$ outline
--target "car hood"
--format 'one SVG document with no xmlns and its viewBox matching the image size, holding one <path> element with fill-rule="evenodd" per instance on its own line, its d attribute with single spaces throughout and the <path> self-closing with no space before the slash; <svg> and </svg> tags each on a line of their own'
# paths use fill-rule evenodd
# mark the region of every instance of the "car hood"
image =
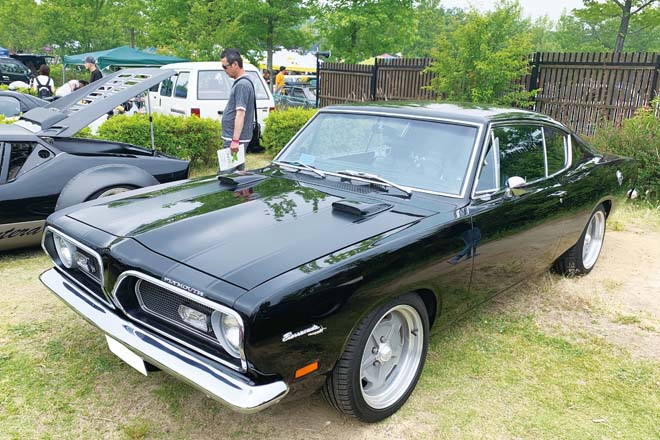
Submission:
<svg viewBox="0 0 660 440">
<path fill-rule="evenodd" d="M 257 175 L 258 182 L 232 188 L 220 183 L 215 178 L 188 182 L 114 201 L 97 204 L 69 213 L 68 216 L 117 236 L 132 238 L 155 252 L 245 289 L 250 289 L 284 272 L 342 248 L 413 222 L 434 212 L 417 209 L 412 211 L 360 196 L 349 198 L 369 206 L 379 206 L 364 216 L 346 209 L 333 208 L 333 203 L 344 199 L 300 182 L 283 177 L 268 177 Z"/>
<path fill-rule="evenodd" d="M 142 68 L 136 69 L 125 69 L 106 76 L 64 97 L 58 99 L 43 107 L 37 107 L 25 113 L 15 124 L 23 127 L 38 135 L 53 137 L 71 137 L 79 131 L 118 106 L 156 85 L 176 73 L 170 69 Z"/>
</svg>

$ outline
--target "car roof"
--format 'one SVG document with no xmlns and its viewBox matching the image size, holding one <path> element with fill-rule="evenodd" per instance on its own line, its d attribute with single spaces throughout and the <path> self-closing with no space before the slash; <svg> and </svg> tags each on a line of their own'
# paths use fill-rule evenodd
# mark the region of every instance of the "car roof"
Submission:
<svg viewBox="0 0 660 440">
<path fill-rule="evenodd" d="M 163 69 L 172 69 L 176 70 L 183 69 L 192 69 L 205 70 L 209 69 L 218 70 L 222 70 L 222 65 L 220 61 L 205 61 L 203 62 L 185 62 L 168 64 L 161 67 Z M 246 62 L 244 62 L 243 66 L 244 70 L 253 71 L 259 72 L 259 69 L 253 65 Z"/>
<path fill-rule="evenodd" d="M 335 105 L 322 108 L 319 112 L 361 112 L 387 114 L 398 116 L 412 116 L 456 120 L 473 123 L 484 124 L 509 120 L 527 120 L 537 122 L 546 122 L 562 126 L 562 124 L 547 116 L 539 113 L 514 108 L 500 107 L 488 104 L 464 103 L 452 103 L 428 101 L 383 101 L 381 102 L 352 104 L 344 105 Z"/>
</svg>

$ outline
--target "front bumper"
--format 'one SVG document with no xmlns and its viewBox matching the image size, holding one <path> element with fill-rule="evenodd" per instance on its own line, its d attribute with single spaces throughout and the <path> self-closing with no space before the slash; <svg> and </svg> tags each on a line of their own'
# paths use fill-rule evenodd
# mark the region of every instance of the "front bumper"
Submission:
<svg viewBox="0 0 660 440">
<path fill-rule="evenodd" d="M 247 413 L 259 411 L 281 400 L 288 393 L 288 387 L 282 380 L 263 385 L 255 385 L 241 379 L 239 375 L 229 369 L 211 361 L 207 362 L 189 354 L 174 344 L 159 336 L 143 331 L 132 323 L 121 318 L 104 305 L 85 293 L 80 287 L 68 279 L 54 268 L 43 273 L 40 277 L 41 281 L 71 308 L 92 324 L 122 344 L 149 363 L 190 384 L 211 397 L 237 411 Z"/>
</svg>

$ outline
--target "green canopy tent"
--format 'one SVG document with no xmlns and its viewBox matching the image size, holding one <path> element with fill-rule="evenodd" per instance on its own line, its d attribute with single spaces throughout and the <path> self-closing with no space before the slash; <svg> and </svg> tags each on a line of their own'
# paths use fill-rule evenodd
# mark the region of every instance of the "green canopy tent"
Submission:
<svg viewBox="0 0 660 440">
<path fill-rule="evenodd" d="M 122 67 L 135 67 L 160 66 L 172 63 L 189 61 L 187 59 L 176 57 L 159 55 L 134 49 L 127 46 L 123 46 L 107 50 L 74 55 L 64 57 L 64 65 L 82 65 L 87 57 L 91 56 L 95 58 L 99 68 L 104 69 L 111 66 Z"/>
</svg>

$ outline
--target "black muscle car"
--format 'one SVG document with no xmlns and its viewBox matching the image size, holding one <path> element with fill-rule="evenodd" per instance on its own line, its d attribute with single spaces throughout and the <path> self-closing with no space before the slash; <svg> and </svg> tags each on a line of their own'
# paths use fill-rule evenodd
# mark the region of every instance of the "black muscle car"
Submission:
<svg viewBox="0 0 660 440">
<path fill-rule="evenodd" d="M 597 153 L 565 127 L 548 117 L 525 111 L 426 103 L 390 104 L 379 106 L 324 107 L 290 142 L 269 167 L 255 171 L 186 181 L 85 203 L 51 215 L 42 245 L 56 266 L 40 277 L 64 302 L 105 333 L 110 349 L 143 373 L 154 368 L 165 370 L 236 410 L 246 412 L 260 410 L 288 396 L 304 396 L 321 387 L 328 401 L 340 411 L 368 422 L 380 421 L 401 407 L 415 387 L 425 361 L 431 325 L 444 325 L 501 291 L 552 266 L 567 274 L 587 273 L 594 267 L 603 243 L 606 219 L 631 187 L 637 170 L 632 160 Z"/>
<path fill-rule="evenodd" d="M 167 77 L 175 72 L 161 69 L 133 69 L 117 72 L 43 107 L 36 107 L 24 113 L 16 123 L 0 126 L 0 251 L 39 244 L 46 217 L 57 209 L 118 192 L 188 178 L 189 163 L 152 150 L 118 142 L 73 138 L 76 133 L 112 109 Z"/>
</svg>

